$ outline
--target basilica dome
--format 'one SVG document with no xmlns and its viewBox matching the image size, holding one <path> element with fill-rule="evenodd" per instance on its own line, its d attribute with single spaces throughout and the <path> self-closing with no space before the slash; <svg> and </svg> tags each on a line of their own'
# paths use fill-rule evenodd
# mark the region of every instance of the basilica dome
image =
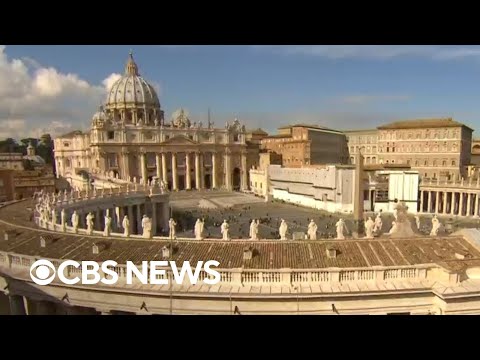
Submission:
<svg viewBox="0 0 480 360">
<path fill-rule="evenodd" d="M 125 108 L 126 105 L 130 104 L 134 104 L 138 106 L 145 106 L 149 107 L 160 108 L 160 103 L 156 92 L 153 86 L 148 83 L 144 78 L 140 76 L 137 65 L 134 60 L 131 52 L 125 69 L 125 74 L 113 84 L 108 94 L 105 106 L 110 109 L 115 108 Z"/>
</svg>

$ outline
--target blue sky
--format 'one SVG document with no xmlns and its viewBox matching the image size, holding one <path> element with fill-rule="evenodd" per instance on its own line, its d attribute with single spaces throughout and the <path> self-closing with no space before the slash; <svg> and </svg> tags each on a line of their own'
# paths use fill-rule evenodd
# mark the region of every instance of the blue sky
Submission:
<svg viewBox="0 0 480 360">
<path fill-rule="evenodd" d="M 0 136 L 23 131 L 44 131 L 59 132 L 75 128 L 86 128 L 93 114 L 105 95 L 105 86 L 123 72 L 128 53 L 132 49 L 141 74 L 159 89 L 160 101 L 168 116 L 180 107 L 187 108 L 192 119 L 204 119 L 210 106 L 213 119 L 218 125 L 237 117 L 249 127 L 261 127 L 273 133 L 278 126 L 296 122 L 306 122 L 340 129 L 369 128 L 388 122 L 401 119 L 436 117 L 452 117 L 475 128 L 480 125 L 480 46 L 409 46 L 376 45 L 326 46 L 126 46 L 6 46 L 0 49 L 0 123 Z"/>
</svg>

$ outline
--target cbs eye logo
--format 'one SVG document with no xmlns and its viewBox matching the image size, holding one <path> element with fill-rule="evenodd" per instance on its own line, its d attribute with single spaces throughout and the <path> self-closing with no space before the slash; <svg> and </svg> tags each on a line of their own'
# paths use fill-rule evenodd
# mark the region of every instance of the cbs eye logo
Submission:
<svg viewBox="0 0 480 360">
<path fill-rule="evenodd" d="M 31 265 L 30 272 L 31 279 L 38 285 L 47 285 L 51 283 L 55 277 L 56 273 L 56 270 L 54 266 L 50 261 L 42 259 L 35 262 Z"/>
</svg>

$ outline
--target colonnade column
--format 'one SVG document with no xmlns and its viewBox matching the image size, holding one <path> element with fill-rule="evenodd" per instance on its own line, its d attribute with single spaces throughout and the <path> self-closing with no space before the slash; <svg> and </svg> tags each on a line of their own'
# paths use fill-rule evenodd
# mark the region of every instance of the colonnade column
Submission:
<svg viewBox="0 0 480 360">
<path fill-rule="evenodd" d="M 216 189 L 217 187 L 217 175 L 216 156 L 216 152 L 212 152 L 212 189 Z"/>
<path fill-rule="evenodd" d="M 191 188 L 191 173 L 190 158 L 190 154 L 187 152 L 185 156 L 186 165 L 185 170 L 185 178 L 186 184 L 185 188 L 188 190 L 192 189 Z"/>
<path fill-rule="evenodd" d="M 459 207 L 458 215 L 461 216 L 463 216 L 463 193 L 461 192 L 460 191 L 459 196 L 460 196 Z"/>
<path fill-rule="evenodd" d="M 431 204 L 432 197 L 431 195 L 431 191 L 428 191 L 427 209 L 427 213 L 429 213 L 430 212 L 432 207 Z"/>
<path fill-rule="evenodd" d="M 157 179 L 159 182 L 161 178 L 162 168 L 161 155 L 157 153 L 156 154 L 156 173 Z"/>
<path fill-rule="evenodd" d="M 167 171 L 166 154 L 164 153 L 161 154 L 162 164 L 162 179 L 165 184 L 166 184 L 168 180 L 167 177 Z"/>
<path fill-rule="evenodd" d="M 436 191 L 436 195 L 435 210 L 435 214 L 438 214 L 439 213 L 440 205 L 440 192 L 438 191 Z"/>
<path fill-rule="evenodd" d="M 476 192 L 475 197 L 474 214 L 472 214 L 476 217 L 480 216 L 479 215 L 479 193 L 477 193 Z"/>
<path fill-rule="evenodd" d="M 199 190 L 201 189 L 201 184 L 200 165 L 200 154 L 201 153 L 197 152 L 195 154 L 195 181 L 196 189 Z"/>
<path fill-rule="evenodd" d="M 177 169 L 177 155 L 176 153 L 172 153 L 172 190 L 174 191 L 178 190 L 178 186 Z"/>
<path fill-rule="evenodd" d="M 466 194 L 467 198 L 467 203 L 466 216 L 470 216 L 471 214 L 471 194 L 469 193 Z"/>
<path fill-rule="evenodd" d="M 451 206 L 450 213 L 451 215 L 455 215 L 455 192 L 452 192 L 451 195 Z"/>
</svg>

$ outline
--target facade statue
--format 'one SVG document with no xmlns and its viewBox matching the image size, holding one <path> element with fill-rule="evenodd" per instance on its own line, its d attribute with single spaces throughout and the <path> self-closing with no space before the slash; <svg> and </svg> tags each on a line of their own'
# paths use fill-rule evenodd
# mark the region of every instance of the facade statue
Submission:
<svg viewBox="0 0 480 360">
<path fill-rule="evenodd" d="M 141 223 L 143 231 L 143 237 L 149 239 L 151 239 L 152 235 L 152 224 L 151 220 L 147 215 L 143 215 L 142 221 Z"/>
<path fill-rule="evenodd" d="M 221 232 L 223 241 L 224 240 L 230 240 L 229 233 L 229 225 L 226 220 L 225 219 L 221 226 Z"/>
<path fill-rule="evenodd" d="M 381 232 L 383 225 L 381 217 L 381 213 L 378 213 L 378 214 L 375 219 L 375 223 L 373 231 L 376 233 L 377 233 Z"/>
<path fill-rule="evenodd" d="M 281 223 L 279 229 L 280 239 L 283 240 L 287 240 L 286 235 L 287 237 L 288 226 L 285 220 L 283 219 L 281 219 Z"/>
<path fill-rule="evenodd" d="M 173 218 L 170 218 L 169 223 L 168 221 L 169 229 L 169 236 L 171 239 L 175 239 L 176 237 L 176 231 L 175 227 L 177 224 Z"/>
<path fill-rule="evenodd" d="M 104 218 L 104 230 L 103 235 L 106 236 L 110 236 L 111 231 L 112 219 L 112 218 L 109 213 L 109 211 L 107 208 L 106 214 Z"/>
<path fill-rule="evenodd" d="M 309 224 L 307 232 L 310 240 L 317 240 L 317 233 L 318 227 L 312 218 Z"/>
<path fill-rule="evenodd" d="M 253 219 L 250 225 L 250 229 L 249 233 L 250 237 L 250 240 L 258 240 L 258 236 L 259 220 Z"/>
<path fill-rule="evenodd" d="M 430 236 L 437 236 L 442 227 L 442 225 L 440 221 L 438 219 L 436 214 L 432 219 L 432 228 L 430 234 Z"/>
<path fill-rule="evenodd" d="M 122 226 L 124 230 L 124 235 L 125 237 L 129 237 L 130 235 L 130 223 L 129 219 L 127 215 L 125 215 L 122 221 Z"/>
<path fill-rule="evenodd" d="M 194 227 L 195 239 L 198 240 L 203 240 L 204 222 L 203 220 L 199 219 L 197 219 Z"/>
<path fill-rule="evenodd" d="M 366 234 L 365 238 L 373 238 L 373 234 L 375 226 L 375 223 L 370 216 L 368 219 L 365 223 L 365 234 Z"/>
<path fill-rule="evenodd" d="M 87 233 L 88 235 L 92 235 L 93 234 L 94 224 L 94 216 L 92 212 L 88 212 L 90 213 L 86 216 L 87 229 Z"/>
<path fill-rule="evenodd" d="M 416 236 L 412 229 L 410 221 L 408 218 L 407 212 L 408 208 L 404 202 L 399 202 L 395 207 L 395 220 L 392 224 L 392 227 L 389 233 L 393 238 L 398 238 Z"/>
<path fill-rule="evenodd" d="M 336 231 L 337 235 L 336 239 L 342 240 L 345 239 L 344 232 L 346 228 L 346 225 L 343 219 L 340 218 L 337 222 L 335 226 L 336 226 Z"/>
<path fill-rule="evenodd" d="M 75 209 L 71 217 L 71 220 L 74 233 L 77 233 L 78 231 L 79 221 L 79 217 L 76 210 Z"/>
</svg>

